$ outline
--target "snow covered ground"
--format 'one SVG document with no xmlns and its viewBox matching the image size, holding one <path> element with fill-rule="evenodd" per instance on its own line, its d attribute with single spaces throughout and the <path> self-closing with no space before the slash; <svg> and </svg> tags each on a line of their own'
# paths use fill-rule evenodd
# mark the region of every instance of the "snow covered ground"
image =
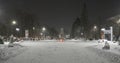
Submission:
<svg viewBox="0 0 120 63">
<path fill-rule="evenodd" d="M 44 40 L 42 41 L 25 41 L 18 44 L 22 45 L 22 47 L 17 45 L 16 47 L 11 48 L 12 49 L 12 53 L 10 53 L 14 56 L 9 56 L 11 57 L 5 60 L 3 60 L 1 59 L 0 63 L 120 63 L 119 60 L 120 59 L 119 54 L 115 53 L 113 53 L 115 49 L 118 53 L 119 52 L 118 49 L 119 51 L 119 46 L 116 45 L 111 43 L 111 49 L 106 51 L 107 50 L 102 50 L 102 46 L 105 44 L 101 43 L 98 43 L 98 42 L 94 40 L 92 41 L 76 40 L 67 40 L 63 42 L 60 42 L 56 40 Z M 4 45 L 0 45 L 1 49 L 3 46 Z M 13 54 L 13 52 L 18 52 L 15 54 Z M 9 49 L 9 48 L 5 48 L 7 49 L 3 49 L 5 50 Z M 11 51 L 10 49 L 9 51 Z"/>
<path fill-rule="evenodd" d="M 108 41 L 109 45 L 110 45 L 110 49 L 108 50 L 103 50 L 102 47 L 104 47 L 105 43 L 106 42 L 96 43 L 96 45 L 92 46 L 89 47 L 89 49 L 95 52 L 100 56 L 105 57 L 103 58 L 107 58 L 107 60 L 109 60 L 111 62 L 116 63 L 120 63 L 120 45 L 118 45 L 118 42 L 114 43 L 110 41 Z M 97 41 L 96 40 L 96 42 L 97 42 Z"/>
<path fill-rule="evenodd" d="M 114 43 L 110 41 L 108 41 L 108 42 L 110 46 L 110 50 L 105 50 L 103 51 L 114 53 L 120 55 L 120 45 L 118 45 L 118 42 Z M 102 49 L 103 46 L 104 48 L 105 42 L 100 43 L 96 44 L 95 48 L 100 49 Z"/>
<path fill-rule="evenodd" d="M 16 57 L 15 56 L 20 54 L 24 51 L 25 51 L 26 48 L 16 42 L 15 44 L 14 42 L 14 47 L 8 47 L 8 42 L 4 42 L 6 43 L 4 45 L 0 44 L 0 63 L 2 63 L 12 57 Z"/>
</svg>

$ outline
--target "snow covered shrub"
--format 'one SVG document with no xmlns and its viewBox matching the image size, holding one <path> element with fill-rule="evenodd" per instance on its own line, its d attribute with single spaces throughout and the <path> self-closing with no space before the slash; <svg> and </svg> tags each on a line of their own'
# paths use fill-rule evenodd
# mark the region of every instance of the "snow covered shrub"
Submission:
<svg viewBox="0 0 120 63">
<path fill-rule="evenodd" d="M 105 42 L 105 44 L 103 48 L 101 49 L 110 49 L 110 46 L 108 42 Z"/>
</svg>

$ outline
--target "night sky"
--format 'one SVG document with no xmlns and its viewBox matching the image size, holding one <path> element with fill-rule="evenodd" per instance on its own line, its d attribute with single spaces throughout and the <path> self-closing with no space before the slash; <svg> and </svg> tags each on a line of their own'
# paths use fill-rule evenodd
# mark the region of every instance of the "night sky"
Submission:
<svg viewBox="0 0 120 63">
<path fill-rule="evenodd" d="M 15 9 L 15 8 L 24 10 L 32 13 L 38 16 L 39 18 L 39 23 L 42 24 L 47 24 L 52 27 L 62 27 L 66 29 L 66 30 L 70 30 L 73 22 L 74 22 L 77 17 L 80 17 L 82 9 L 82 0 L 0 0 L 0 22 L 5 22 L 6 16 L 7 18 L 9 14 L 13 13 L 12 10 Z M 120 0 L 87 0 L 86 3 L 87 4 L 88 18 L 89 22 L 94 23 L 98 20 L 99 17 L 101 17 L 102 21 L 106 21 L 104 20 L 107 19 L 113 16 L 120 14 Z"/>
</svg>

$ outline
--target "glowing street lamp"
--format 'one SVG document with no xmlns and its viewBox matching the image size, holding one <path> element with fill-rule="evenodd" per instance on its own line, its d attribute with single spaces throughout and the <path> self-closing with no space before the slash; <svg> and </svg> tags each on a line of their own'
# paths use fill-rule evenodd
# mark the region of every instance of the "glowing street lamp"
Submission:
<svg viewBox="0 0 120 63">
<path fill-rule="evenodd" d="M 95 34 L 97 34 L 96 31 L 97 33 L 97 28 L 96 24 L 93 28 L 94 34 L 94 39 L 98 38 L 97 37 L 97 35 Z"/>
<path fill-rule="evenodd" d="M 83 35 L 83 33 L 80 34 Z"/>
<path fill-rule="evenodd" d="M 93 31 L 97 31 L 97 27 L 96 24 L 93 28 Z"/>
<path fill-rule="evenodd" d="M 97 26 L 94 26 L 94 29 L 97 29 Z"/>
<path fill-rule="evenodd" d="M 16 23 L 16 21 L 12 21 L 12 24 L 15 25 Z"/>
<path fill-rule="evenodd" d="M 46 28 L 44 27 L 42 28 L 43 34 L 44 40 L 45 38 L 45 32 Z"/>
<path fill-rule="evenodd" d="M 43 34 L 44 33 L 40 33 L 41 37 Z"/>
<path fill-rule="evenodd" d="M 33 27 L 33 30 L 35 30 L 35 27 Z"/>
<path fill-rule="evenodd" d="M 12 26 L 17 24 L 17 22 L 15 20 L 11 22 L 11 26 L 12 24 L 11 28 L 11 32 L 13 35 L 14 31 L 13 29 L 14 27 Z"/>
<path fill-rule="evenodd" d="M 41 29 L 44 31 L 47 29 L 44 27 Z"/>
<path fill-rule="evenodd" d="M 17 30 L 19 33 L 20 29 L 21 28 L 16 28 L 16 32 Z"/>
<path fill-rule="evenodd" d="M 102 28 L 101 31 L 105 31 L 105 28 Z"/>
</svg>

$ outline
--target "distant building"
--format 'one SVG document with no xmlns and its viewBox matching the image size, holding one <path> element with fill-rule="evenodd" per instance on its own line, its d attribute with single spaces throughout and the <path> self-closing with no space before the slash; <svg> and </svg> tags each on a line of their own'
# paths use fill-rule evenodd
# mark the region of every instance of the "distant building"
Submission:
<svg viewBox="0 0 120 63">
<path fill-rule="evenodd" d="M 88 31 L 90 30 L 87 30 L 91 28 L 89 28 L 88 19 L 86 6 L 86 2 L 85 4 L 84 2 L 82 10 L 81 17 L 76 19 L 72 26 L 72 29 L 70 37 L 73 38 L 74 38 L 78 39 L 82 37 L 87 38 L 89 32 Z"/>
<path fill-rule="evenodd" d="M 71 38 L 78 38 L 82 37 L 83 34 L 82 33 L 84 32 L 84 28 L 82 24 L 82 23 L 78 17 L 74 23 L 73 22 L 71 34 Z"/>
</svg>

